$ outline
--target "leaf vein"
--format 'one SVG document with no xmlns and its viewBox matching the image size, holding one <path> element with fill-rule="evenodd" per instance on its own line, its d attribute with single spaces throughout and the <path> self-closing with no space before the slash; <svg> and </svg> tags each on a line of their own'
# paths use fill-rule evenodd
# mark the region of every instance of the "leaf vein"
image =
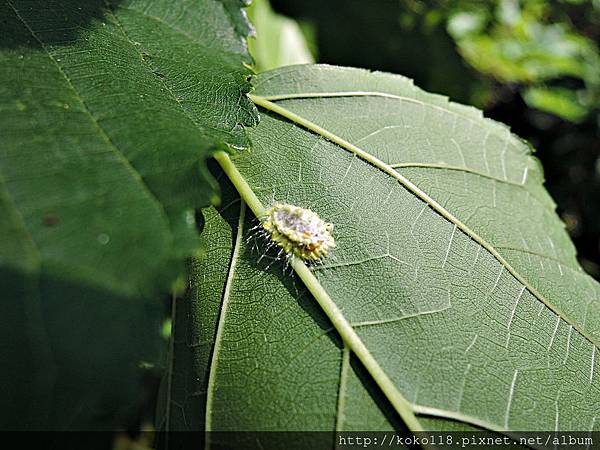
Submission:
<svg viewBox="0 0 600 450">
<path fill-rule="evenodd" d="M 546 298 L 508 263 L 504 258 L 493 246 L 467 226 L 440 204 L 408 179 L 396 171 L 390 166 L 371 154 L 337 135 L 281 106 L 274 103 L 264 97 L 249 94 L 250 98 L 258 105 L 283 117 L 297 124 L 314 133 L 319 134 L 346 150 L 356 155 L 379 170 L 396 179 L 406 189 L 428 205 L 445 219 L 456 226 L 474 241 L 485 248 L 506 270 L 534 296 L 567 323 L 575 328 L 578 332 L 595 346 L 600 346 L 595 337 L 591 335 Z"/>
<path fill-rule="evenodd" d="M 343 431 L 343 425 L 345 418 L 344 412 L 346 404 L 346 396 L 348 372 L 349 371 L 350 351 L 348 346 L 344 345 L 342 353 L 342 360 L 340 374 L 340 380 L 338 390 L 338 399 L 336 411 L 336 420 L 335 431 L 339 432 Z"/>
<path fill-rule="evenodd" d="M 210 363 L 206 397 L 205 426 L 206 431 L 212 431 L 212 408 L 216 386 L 215 387 L 216 370 L 219 352 L 222 344 L 224 329 L 224 324 L 229 304 L 229 300 L 236 267 L 242 242 L 243 232 L 243 228 L 245 217 L 245 210 L 246 204 L 241 201 L 239 215 L 237 232 L 226 281 L 223 293 L 214 345 Z M 207 440 L 206 447 L 209 448 L 211 442 Z"/>
</svg>

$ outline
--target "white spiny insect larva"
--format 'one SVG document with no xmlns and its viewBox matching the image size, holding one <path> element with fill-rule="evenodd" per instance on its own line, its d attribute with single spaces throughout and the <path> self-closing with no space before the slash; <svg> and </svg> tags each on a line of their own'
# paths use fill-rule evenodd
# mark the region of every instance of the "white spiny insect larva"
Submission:
<svg viewBox="0 0 600 450">
<path fill-rule="evenodd" d="M 294 255 L 308 262 L 319 262 L 329 255 L 332 250 L 336 245 L 332 234 L 333 224 L 326 222 L 316 213 L 308 209 L 289 204 L 277 202 L 267 209 L 264 216 L 261 220 L 261 226 L 268 234 L 272 241 L 282 249 L 288 257 Z"/>
</svg>

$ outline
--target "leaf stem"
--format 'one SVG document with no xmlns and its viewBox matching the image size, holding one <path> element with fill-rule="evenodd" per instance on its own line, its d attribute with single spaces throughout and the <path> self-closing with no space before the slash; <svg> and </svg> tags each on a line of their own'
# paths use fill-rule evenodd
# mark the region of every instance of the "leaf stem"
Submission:
<svg viewBox="0 0 600 450">
<path fill-rule="evenodd" d="M 393 406 L 410 431 L 422 431 L 423 429 L 413 412 L 411 404 L 407 401 L 381 367 L 337 306 L 308 267 L 301 259 L 292 257 L 291 266 L 295 271 L 319 304 L 345 343 L 356 355 Z M 245 179 L 231 160 L 228 154 L 224 152 L 219 152 L 214 156 L 237 190 L 243 200 L 250 208 L 257 217 L 262 217 L 265 212 L 265 208 Z"/>
</svg>

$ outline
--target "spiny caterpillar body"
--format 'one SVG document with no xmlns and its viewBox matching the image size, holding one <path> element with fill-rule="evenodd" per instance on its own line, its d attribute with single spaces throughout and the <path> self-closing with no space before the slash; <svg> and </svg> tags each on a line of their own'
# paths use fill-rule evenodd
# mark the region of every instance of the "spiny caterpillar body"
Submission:
<svg viewBox="0 0 600 450">
<path fill-rule="evenodd" d="M 268 208 L 261 222 L 262 228 L 268 232 L 272 241 L 280 247 L 289 256 L 294 255 L 307 262 L 318 262 L 327 257 L 336 244 L 332 235 L 333 224 L 324 221 L 313 211 L 294 205 L 283 203 L 276 203 Z"/>
</svg>

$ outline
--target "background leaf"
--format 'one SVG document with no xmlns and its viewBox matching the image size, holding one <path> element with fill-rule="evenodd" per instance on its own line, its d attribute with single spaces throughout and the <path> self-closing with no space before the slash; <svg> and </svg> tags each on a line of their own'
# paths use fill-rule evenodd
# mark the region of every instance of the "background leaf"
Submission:
<svg viewBox="0 0 600 450">
<path fill-rule="evenodd" d="M 554 88 L 532 87 L 523 93 L 524 100 L 530 105 L 540 110 L 549 112 L 573 122 L 577 122 L 584 118 L 586 114 L 586 110 L 582 108 L 578 101 L 578 93 L 573 91 L 559 88 Z"/>
<path fill-rule="evenodd" d="M 542 170 L 526 145 L 500 124 L 483 118 L 477 110 L 419 90 L 403 77 L 329 66 L 297 66 L 260 74 L 252 98 L 263 107 L 261 123 L 252 133 L 253 151 L 233 156 L 234 164 L 264 205 L 276 199 L 310 208 L 335 225 L 335 256 L 312 270 L 370 351 L 428 429 L 450 429 L 454 422 L 504 432 L 512 430 L 588 430 L 595 429 L 598 412 L 598 314 L 600 287 L 577 264 L 572 245 L 543 186 Z M 173 364 L 180 377 L 171 390 L 172 420 L 184 428 L 218 430 L 375 430 L 399 427 L 397 416 L 358 360 L 345 350 L 333 328 L 302 284 L 267 257 L 260 258 L 263 248 L 253 249 L 252 215 L 239 206 L 230 186 L 222 207 L 206 211 L 205 237 L 216 243 L 196 264 L 190 299 L 177 307 L 191 310 L 176 322 L 177 349 Z M 212 334 L 215 343 L 205 343 Z"/>
<path fill-rule="evenodd" d="M 294 64 L 313 63 L 314 59 L 312 55 L 307 41 L 303 34 L 302 30 L 296 21 L 275 13 L 271 8 L 268 0 L 255 0 L 248 9 L 249 17 L 256 30 L 255 36 L 249 40 L 249 48 L 255 64 L 256 71 L 260 72 Z"/>
<path fill-rule="evenodd" d="M 0 217 L 0 275 L 2 292 L 3 394 L 2 428 L 114 428 L 123 415 L 135 415 L 135 411 L 123 409 L 137 403 L 140 360 L 152 363 L 157 355 L 161 306 L 157 299 L 183 270 L 183 259 L 198 249 L 193 209 L 218 200 L 215 184 L 203 162 L 220 146 L 244 147 L 249 144 L 243 127 L 256 123 L 256 110 L 244 95 L 249 88 L 245 36 L 249 28 L 240 9 L 242 2 L 209 0 L 185 2 L 131 0 L 110 2 L 11 0 L 0 3 L 0 18 L 4 32 L 0 50 Z"/>
</svg>

